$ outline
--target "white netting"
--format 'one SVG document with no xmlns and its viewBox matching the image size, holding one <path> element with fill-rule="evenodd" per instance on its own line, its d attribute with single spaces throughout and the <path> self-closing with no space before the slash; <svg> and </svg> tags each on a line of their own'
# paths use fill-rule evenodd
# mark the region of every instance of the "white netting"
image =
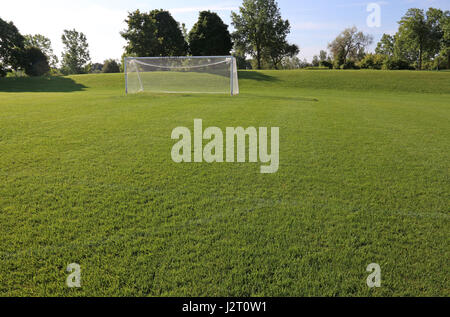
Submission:
<svg viewBox="0 0 450 317">
<path fill-rule="evenodd" d="M 126 89 L 128 93 L 147 92 L 178 93 L 225 93 L 235 95 L 239 94 L 239 89 L 236 62 L 235 58 L 231 57 L 190 57 L 126 58 Z"/>
</svg>

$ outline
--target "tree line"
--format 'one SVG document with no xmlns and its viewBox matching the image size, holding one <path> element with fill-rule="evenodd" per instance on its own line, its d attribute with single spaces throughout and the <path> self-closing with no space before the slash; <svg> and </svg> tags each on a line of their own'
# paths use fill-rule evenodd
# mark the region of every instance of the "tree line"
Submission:
<svg viewBox="0 0 450 317">
<path fill-rule="evenodd" d="M 293 57 L 299 53 L 298 46 L 288 43 L 287 37 L 290 32 L 290 24 L 288 20 L 283 20 L 278 6 L 275 0 L 244 0 L 238 13 L 232 13 L 232 24 L 235 30 L 231 35 L 227 26 L 216 13 L 208 11 L 200 12 L 198 20 L 188 34 L 184 24 L 180 25 L 171 15 L 168 11 L 160 10 L 154 10 L 148 13 L 137 10 L 128 14 L 126 21 L 127 29 L 120 34 L 127 42 L 125 49 L 125 55 L 130 56 L 219 56 L 230 55 L 232 51 L 236 57 L 240 68 L 280 68 L 282 60 L 286 57 Z M 246 56 L 252 56 L 254 60 L 249 62 Z"/>
<path fill-rule="evenodd" d="M 427 70 L 450 69 L 450 11 L 445 11 L 438 9 L 430 8 L 426 11 L 420 9 L 412 8 L 400 19 L 398 31 L 394 35 L 384 34 L 378 43 L 374 53 L 366 53 L 367 47 L 373 43 L 373 37 L 358 31 L 356 27 L 349 28 L 343 31 L 328 47 L 330 55 L 325 51 L 321 51 L 319 55 L 314 57 L 311 66 L 319 66 L 340 69 L 380 69 L 393 70 L 406 69 Z"/>
<path fill-rule="evenodd" d="M 360 31 L 355 27 L 345 29 L 323 50 L 309 63 L 305 60 L 301 61 L 298 57 L 300 50 L 298 46 L 286 41 L 291 29 L 289 21 L 282 18 L 277 2 L 273 0 L 244 0 L 238 12 L 232 12 L 231 18 L 234 32 L 230 34 L 228 27 L 216 13 L 209 11 L 202 11 L 192 29 L 188 32 L 185 25 L 177 22 L 169 12 L 164 10 L 153 10 L 149 12 L 134 11 L 129 13 L 125 20 L 127 28 L 119 34 L 127 41 L 122 58 L 126 56 L 198 56 L 235 55 L 240 69 L 293 69 L 307 67 L 317 67 L 341 69 L 437 69 L 450 68 L 450 12 L 432 8 L 426 11 L 418 9 L 409 9 L 399 22 L 398 32 L 394 35 L 384 34 L 373 53 L 368 53 L 367 49 L 373 42 L 373 37 Z M 22 35 L 13 23 L 0 19 L 0 77 L 5 76 L 8 72 L 21 71 L 30 76 L 40 76 L 44 74 L 81 74 L 91 72 L 116 72 L 123 71 L 123 63 L 112 59 L 92 64 L 86 35 L 75 30 L 64 30 L 61 40 L 65 47 L 60 60 L 53 52 L 50 39 L 42 35 Z"/>
</svg>

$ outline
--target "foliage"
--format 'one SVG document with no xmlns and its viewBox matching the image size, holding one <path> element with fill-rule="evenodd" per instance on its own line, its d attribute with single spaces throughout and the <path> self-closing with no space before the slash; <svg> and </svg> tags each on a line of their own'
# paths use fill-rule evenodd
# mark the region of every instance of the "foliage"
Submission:
<svg viewBox="0 0 450 317">
<path fill-rule="evenodd" d="M 252 69 L 252 65 L 251 61 L 246 58 L 245 54 L 244 54 L 240 52 L 234 52 L 233 55 L 236 59 L 237 68 L 240 69 Z"/>
<path fill-rule="evenodd" d="M 385 55 L 379 54 L 368 54 L 360 61 L 359 66 L 363 69 L 373 69 L 380 70 L 382 69 L 384 64 L 389 57 Z"/>
<path fill-rule="evenodd" d="M 333 67 L 333 63 L 327 60 L 322 60 L 321 62 L 320 60 L 319 66 L 322 67 L 330 69 L 334 68 Z"/>
<path fill-rule="evenodd" d="M 254 57 L 256 63 L 255 68 L 259 69 L 263 68 L 263 64 L 270 65 L 276 68 L 280 67 L 280 62 L 286 57 L 292 57 L 298 54 L 299 48 L 295 45 L 291 45 L 287 42 L 286 38 L 290 31 L 290 25 L 288 20 L 283 20 L 276 1 L 272 0 L 244 0 L 242 5 L 239 9 L 239 14 L 232 12 L 232 21 L 235 31 L 232 35 L 236 49 Z"/>
<path fill-rule="evenodd" d="M 304 67 L 305 67 L 304 62 L 303 62 L 296 56 L 292 57 L 286 57 L 282 59 L 281 65 L 282 69 L 290 70 L 293 69 L 298 69 Z"/>
<path fill-rule="evenodd" d="M 345 63 L 340 66 L 340 69 L 348 70 L 349 69 L 360 69 L 360 68 L 356 63 L 354 60 L 347 60 Z"/>
<path fill-rule="evenodd" d="M 391 58 L 387 58 L 384 63 L 382 69 L 387 70 L 412 70 L 415 68 L 413 67 L 412 67 L 408 61 L 403 60 L 396 57 L 389 57 Z"/>
<path fill-rule="evenodd" d="M 383 34 L 382 38 L 381 39 L 377 45 L 375 52 L 377 54 L 384 55 L 390 57 L 394 55 L 395 39 L 396 38 L 388 34 Z"/>
<path fill-rule="evenodd" d="M 92 63 L 90 66 L 90 73 L 101 73 L 103 69 L 104 64 L 98 63 Z"/>
<path fill-rule="evenodd" d="M 355 62 L 360 61 L 365 55 L 365 49 L 373 42 L 373 38 L 371 35 L 367 35 L 362 32 L 358 31 L 356 27 L 346 29 L 338 35 L 334 41 L 330 43 L 328 47 L 333 56 L 335 63 L 336 68 L 338 68 L 342 65 L 346 64 L 348 60 Z"/>
<path fill-rule="evenodd" d="M 182 56 L 186 55 L 188 51 L 188 47 L 179 24 L 168 11 L 160 10 L 154 10 L 148 13 L 142 13 L 138 10 L 130 13 L 125 21 L 127 25 L 127 29 L 120 34 L 127 42 L 125 49 L 126 55 L 146 56 L 150 57 L 155 56 Z"/>
<path fill-rule="evenodd" d="M 443 29 L 444 15 L 449 15 L 438 9 L 430 8 L 425 14 L 424 10 L 413 8 L 408 10 L 399 23 L 399 29 L 396 38 L 396 56 L 407 61 L 411 64 L 415 64 L 417 69 L 422 69 L 423 62 L 434 58 L 439 52 L 442 47 Z"/>
<path fill-rule="evenodd" d="M 322 50 L 321 50 L 319 54 L 319 61 L 329 61 L 330 57 L 329 59 L 328 54 L 326 51 Z"/>
<path fill-rule="evenodd" d="M 47 57 L 50 67 L 55 68 L 56 68 L 59 61 L 57 57 L 54 53 L 52 47 L 51 40 L 48 38 L 40 34 L 35 34 L 37 35 L 25 35 L 25 39 L 24 44 L 25 48 L 28 48 L 35 47 L 41 50 L 41 52 L 45 54 Z"/>
<path fill-rule="evenodd" d="M 320 65 L 320 61 L 319 56 L 315 55 L 313 58 L 312 62 L 312 66 L 314 67 L 318 67 Z"/>
<path fill-rule="evenodd" d="M 231 36 L 228 30 L 228 27 L 216 13 L 207 11 L 200 12 L 198 20 L 188 35 L 190 51 L 193 56 L 225 56 L 229 55 L 233 45 L 231 40 Z"/>
<path fill-rule="evenodd" d="M 29 47 L 23 50 L 22 56 L 22 60 L 21 64 L 25 72 L 28 76 L 42 76 L 46 74 L 50 71 L 50 68 L 47 55 L 42 52 L 39 48 L 35 47 Z"/>
<path fill-rule="evenodd" d="M 62 37 L 62 41 L 64 45 L 64 50 L 62 54 L 62 62 L 61 69 L 64 74 L 82 74 L 88 72 L 88 64 L 90 60 L 89 48 L 86 36 L 82 33 L 80 33 L 74 29 L 72 30 L 64 30 Z"/>
<path fill-rule="evenodd" d="M 108 59 L 110 60 L 105 60 L 104 63 L 102 70 L 103 73 L 119 73 L 120 71 L 120 67 L 119 63 L 116 60 L 112 59 Z"/>
<path fill-rule="evenodd" d="M 15 25 L 11 22 L 6 22 L 0 18 L 0 77 L 4 77 L 9 70 L 14 69 L 20 67 L 21 54 L 24 47 L 24 38 L 19 32 Z"/>
</svg>

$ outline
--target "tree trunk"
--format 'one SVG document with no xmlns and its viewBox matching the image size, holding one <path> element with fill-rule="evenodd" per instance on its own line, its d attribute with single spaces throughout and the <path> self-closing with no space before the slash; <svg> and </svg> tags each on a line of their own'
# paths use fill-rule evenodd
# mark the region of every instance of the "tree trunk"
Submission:
<svg viewBox="0 0 450 317">
<path fill-rule="evenodd" d="M 260 70 L 262 68 L 261 65 L 261 46 L 258 40 L 257 39 L 256 50 L 257 65 L 257 69 Z"/>
<path fill-rule="evenodd" d="M 261 68 L 261 57 L 260 50 L 261 49 L 257 48 L 257 69 L 260 70 Z"/>
<path fill-rule="evenodd" d="M 419 51 L 419 70 L 422 70 L 422 65 L 423 53 L 422 46 L 420 46 Z"/>
</svg>

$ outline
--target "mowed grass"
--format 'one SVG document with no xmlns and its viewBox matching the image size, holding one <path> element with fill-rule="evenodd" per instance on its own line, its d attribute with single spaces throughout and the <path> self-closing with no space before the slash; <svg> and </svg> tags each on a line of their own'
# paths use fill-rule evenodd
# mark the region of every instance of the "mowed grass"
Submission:
<svg viewBox="0 0 450 317">
<path fill-rule="evenodd" d="M 87 75 L 48 79 L 0 79 L 0 296 L 449 296 L 450 136 L 450 73 L 358 71 L 248 71 L 239 73 L 241 95 L 140 94 L 125 96 L 123 75 Z M 192 127 L 195 118 L 203 119 L 203 127 L 280 127 L 280 168 L 277 174 L 260 175 L 260 164 L 174 164 L 171 159 L 171 130 L 180 126 Z M 65 286 L 68 263 L 80 263 L 82 270 L 82 288 L 70 289 Z M 368 289 L 366 268 L 371 262 L 380 264 L 382 271 L 382 288 Z"/>
</svg>

